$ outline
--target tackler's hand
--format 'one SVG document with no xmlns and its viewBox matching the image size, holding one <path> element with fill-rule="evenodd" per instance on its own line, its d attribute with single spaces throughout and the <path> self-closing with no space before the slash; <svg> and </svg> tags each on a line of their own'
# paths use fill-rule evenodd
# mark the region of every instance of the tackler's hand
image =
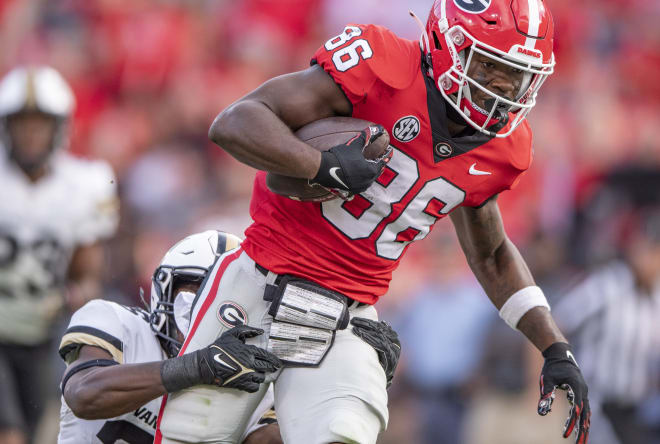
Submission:
<svg viewBox="0 0 660 444">
<path fill-rule="evenodd" d="M 401 351 L 401 345 L 397 333 L 384 321 L 379 322 L 364 318 L 356 317 L 351 319 L 351 324 L 353 325 L 352 332 L 373 347 L 376 351 L 378 355 L 379 361 L 385 372 L 388 389 L 391 384 L 399 359 Z"/>
<path fill-rule="evenodd" d="M 576 444 L 587 444 L 589 435 L 590 419 L 591 414 L 588 397 L 588 388 L 569 345 L 565 343 L 558 342 L 553 344 L 543 352 L 545 360 L 540 379 L 540 392 L 541 396 L 538 408 L 538 413 L 543 416 L 550 412 L 556 389 L 566 390 L 570 408 L 569 415 L 564 428 L 563 437 L 568 438 L 572 432 L 576 432 Z"/>
<path fill-rule="evenodd" d="M 256 392 L 264 381 L 266 372 L 275 372 L 282 366 L 281 362 L 274 354 L 253 345 L 244 344 L 246 339 L 263 334 L 263 330 L 245 325 L 240 325 L 225 332 L 209 346 L 182 356 L 165 360 L 161 369 L 161 375 L 164 386 L 168 392 L 177 391 L 193 385 L 205 384 L 237 389 L 249 392 Z"/>
</svg>

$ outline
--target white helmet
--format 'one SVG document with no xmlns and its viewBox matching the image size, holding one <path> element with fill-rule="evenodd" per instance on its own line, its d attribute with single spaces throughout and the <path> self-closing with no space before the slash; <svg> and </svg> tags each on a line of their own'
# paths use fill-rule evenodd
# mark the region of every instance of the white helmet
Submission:
<svg viewBox="0 0 660 444">
<path fill-rule="evenodd" d="M 9 155 L 14 149 L 7 125 L 10 116 L 24 112 L 40 112 L 50 116 L 56 120 L 55 132 L 52 138 L 50 149 L 39 162 L 45 162 L 54 150 L 64 145 L 66 139 L 68 123 L 75 107 L 75 99 L 71 88 L 61 75 L 55 69 L 46 66 L 32 67 L 21 66 L 9 71 L 0 82 L 0 137 Z"/>
<path fill-rule="evenodd" d="M 151 314 L 150 319 L 151 328 L 160 339 L 163 346 L 169 356 L 176 356 L 182 344 L 177 339 L 177 319 L 175 319 L 175 303 L 178 295 L 172 293 L 175 285 L 182 282 L 197 282 L 202 283 L 218 257 L 224 253 L 237 247 L 241 241 L 237 236 L 219 231 L 209 230 L 188 236 L 174 245 L 165 255 L 153 275 L 151 288 L 150 309 Z"/>
<path fill-rule="evenodd" d="M 10 71 L 0 82 L 0 118 L 27 110 L 39 111 L 59 118 L 66 119 L 71 115 L 75 107 L 75 101 L 73 93 L 69 85 L 55 69 L 46 66 L 34 67 L 27 67 L 21 66 Z"/>
</svg>

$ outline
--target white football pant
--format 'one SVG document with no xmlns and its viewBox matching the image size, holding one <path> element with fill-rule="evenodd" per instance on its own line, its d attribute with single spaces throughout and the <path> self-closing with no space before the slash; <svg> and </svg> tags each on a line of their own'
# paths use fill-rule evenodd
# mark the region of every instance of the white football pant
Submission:
<svg viewBox="0 0 660 444">
<path fill-rule="evenodd" d="M 282 437 L 286 444 L 324 444 L 334 442 L 365 444 L 374 444 L 380 431 L 385 430 L 388 420 L 386 378 L 374 349 L 352 333 L 350 324 L 347 329 L 337 331 L 334 344 L 318 367 L 288 367 L 266 377 L 267 382 L 273 381 L 275 386 L 275 408 Z M 269 302 L 262 300 L 267 278 L 255 266 L 255 262 L 240 249 L 227 252 L 215 265 L 194 307 L 190 331 L 181 353 L 187 353 L 205 347 L 230 328 L 235 319 L 244 317 L 248 325 L 264 329 L 265 333 L 246 342 L 266 349 L 272 317 L 268 314 Z M 161 411 L 159 432 L 154 443 L 240 443 L 251 415 L 263 397 L 268 385 L 264 383 L 258 392 L 252 394 L 238 390 L 201 386 L 170 395 Z M 373 306 L 356 307 L 354 303 L 349 309 L 350 315 L 377 320 L 377 312 Z"/>
</svg>

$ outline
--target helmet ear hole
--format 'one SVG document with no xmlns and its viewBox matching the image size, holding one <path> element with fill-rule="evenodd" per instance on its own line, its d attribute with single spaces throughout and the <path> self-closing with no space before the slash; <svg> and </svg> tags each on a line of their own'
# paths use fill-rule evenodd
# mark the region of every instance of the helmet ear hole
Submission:
<svg viewBox="0 0 660 444">
<path fill-rule="evenodd" d="M 441 50 L 442 48 L 438 37 L 435 31 L 433 31 L 432 34 L 434 42 L 436 49 Z"/>
</svg>

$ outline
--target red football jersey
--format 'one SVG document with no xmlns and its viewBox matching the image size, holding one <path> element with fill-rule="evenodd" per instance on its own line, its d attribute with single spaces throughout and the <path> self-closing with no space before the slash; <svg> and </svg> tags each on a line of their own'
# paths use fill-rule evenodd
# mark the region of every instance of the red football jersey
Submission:
<svg viewBox="0 0 660 444">
<path fill-rule="evenodd" d="M 243 248 L 256 262 L 278 274 L 286 273 L 304 277 L 360 301 L 372 304 L 387 291 L 392 274 L 410 243 L 425 238 L 437 220 L 460 206 L 478 207 L 493 196 L 512 187 L 531 162 L 531 131 L 526 121 L 508 138 L 491 138 L 479 132 L 467 131 L 465 136 L 450 137 L 447 127 L 447 109 L 444 100 L 426 71 L 418 43 L 400 38 L 384 28 L 372 25 L 350 25 L 338 36 L 330 40 L 316 52 L 312 61 L 328 72 L 353 104 L 353 116 L 383 125 L 390 134 L 394 154 L 379 179 L 366 191 L 347 202 L 337 199 L 321 203 L 299 202 L 270 192 L 265 185 L 265 173 L 259 172 L 256 177 L 250 211 L 254 222 L 247 230 Z"/>
</svg>

